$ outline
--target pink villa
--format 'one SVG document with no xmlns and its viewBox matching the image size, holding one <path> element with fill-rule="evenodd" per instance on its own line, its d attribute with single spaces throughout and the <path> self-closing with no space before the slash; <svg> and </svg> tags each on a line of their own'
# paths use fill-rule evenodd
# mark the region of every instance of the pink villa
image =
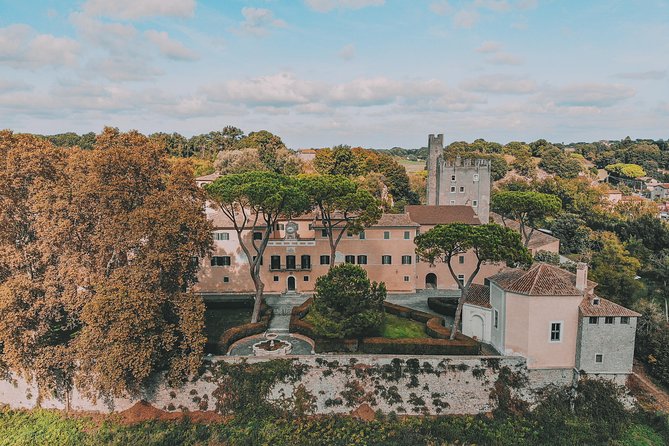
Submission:
<svg viewBox="0 0 669 446">
<path fill-rule="evenodd" d="M 307 296 L 313 293 L 316 279 L 327 272 L 330 264 L 351 263 L 364 267 L 372 281 L 385 282 L 389 293 L 398 296 L 458 296 L 458 287 L 446 264 L 439 262 L 434 265 L 418 260 L 413 238 L 437 225 L 456 222 L 474 225 L 501 220 L 489 211 L 490 165 L 480 160 L 443 161 L 443 135 L 429 135 L 428 205 L 406 206 L 404 214 L 383 214 L 377 223 L 358 234 L 345 234 L 338 246 L 335 257 L 331 260 L 328 239 L 316 214 L 309 214 L 276 223 L 262 260 L 261 277 L 268 295 Z M 587 281 L 587 266 L 581 263 L 576 274 L 548 264 L 537 263 L 528 270 L 507 268 L 499 264 L 484 265 L 466 299 L 462 319 L 462 333 L 490 345 L 502 355 L 518 355 L 526 357 L 529 369 L 552 369 L 565 373 L 576 370 L 612 377 L 625 376 L 631 372 L 637 313 L 594 295 L 595 283 Z M 206 212 L 213 225 L 214 250 L 209 258 L 200 259 L 199 281 L 193 289 L 210 300 L 252 294 L 254 289 L 249 273 L 247 260 L 241 248 L 231 221 L 219 210 L 208 206 Z M 559 239 L 536 230 L 528 247 L 534 254 L 540 251 L 559 252 Z M 458 255 L 454 268 L 459 281 L 466 280 L 474 269 L 476 260 L 472 251 Z M 262 237 L 263 226 L 242 233 L 244 238 Z M 215 181 L 217 174 L 197 178 L 199 186 Z M 506 225 L 518 231 L 518 223 L 506 220 Z"/>
</svg>

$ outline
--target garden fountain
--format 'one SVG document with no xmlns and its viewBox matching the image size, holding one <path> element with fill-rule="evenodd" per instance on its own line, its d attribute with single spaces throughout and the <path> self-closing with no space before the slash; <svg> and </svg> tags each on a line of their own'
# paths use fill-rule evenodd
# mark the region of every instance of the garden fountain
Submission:
<svg viewBox="0 0 669 446">
<path fill-rule="evenodd" d="M 288 341 L 277 339 L 279 334 L 273 333 L 267 333 L 265 336 L 265 340 L 256 343 L 252 345 L 254 356 L 278 356 L 291 354 L 292 348 L 292 344 Z"/>
</svg>

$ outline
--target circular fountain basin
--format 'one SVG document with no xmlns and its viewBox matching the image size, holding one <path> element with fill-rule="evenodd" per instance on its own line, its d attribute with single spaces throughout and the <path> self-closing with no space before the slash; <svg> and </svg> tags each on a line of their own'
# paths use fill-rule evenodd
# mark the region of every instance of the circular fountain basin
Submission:
<svg viewBox="0 0 669 446">
<path fill-rule="evenodd" d="M 258 356 L 278 356 L 291 354 L 292 348 L 292 344 L 288 341 L 277 339 L 277 334 L 268 334 L 265 340 L 252 344 L 253 355 Z"/>
</svg>

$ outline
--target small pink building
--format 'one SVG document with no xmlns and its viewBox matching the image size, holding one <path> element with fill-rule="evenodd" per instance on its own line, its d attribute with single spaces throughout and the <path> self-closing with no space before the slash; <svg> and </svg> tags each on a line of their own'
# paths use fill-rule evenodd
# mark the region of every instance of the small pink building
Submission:
<svg viewBox="0 0 669 446">
<path fill-rule="evenodd" d="M 528 369 L 566 369 L 582 371 L 590 374 L 620 376 L 630 373 L 633 360 L 636 320 L 639 314 L 593 294 L 596 283 L 587 280 L 587 265 L 579 264 L 576 274 L 549 264 L 537 263 L 528 270 L 518 269 L 506 269 L 488 278 L 489 287 L 476 287 L 467 297 L 463 314 L 463 333 L 489 343 L 502 354 L 527 357 Z"/>
</svg>

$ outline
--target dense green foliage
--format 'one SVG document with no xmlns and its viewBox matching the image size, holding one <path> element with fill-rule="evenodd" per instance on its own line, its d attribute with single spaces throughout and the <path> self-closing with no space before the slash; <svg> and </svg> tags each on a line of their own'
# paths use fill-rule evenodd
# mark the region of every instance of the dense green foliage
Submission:
<svg viewBox="0 0 669 446">
<path fill-rule="evenodd" d="M 634 164 L 615 163 L 605 166 L 605 169 L 611 174 L 624 177 L 625 178 L 633 179 L 642 177 L 646 175 L 646 173 L 642 167 L 638 165 Z"/>
<path fill-rule="evenodd" d="M 519 222 L 520 226 L 520 231 L 524 241 L 525 246 L 528 246 L 535 228 L 540 224 L 544 223 L 547 218 L 556 215 L 561 210 L 562 204 L 560 198 L 554 195 L 531 191 L 502 191 L 492 195 L 491 209 L 495 212 L 499 213 L 504 219 L 508 218 Z"/>
<path fill-rule="evenodd" d="M 125 426 L 108 420 L 100 424 L 81 418 L 67 418 L 57 413 L 43 410 L 28 412 L 6 410 L 0 413 L 0 446 L 6 446 L 89 446 L 136 446 L 210 445 L 247 446 L 266 445 L 287 446 L 407 446 L 464 444 L 529 446 L 554 445 L 614 445 L 621 446 L 644 445 L 657 446 L 669 443 L 669 421 L 666 415 L 626 410 L 615 397 L 617 389 L 603 381 L 583 381 L 574 394 L 567 388 L 551 389 L 533 412 L 497 417 L 473 416 L 415 417 L 399 419 L 393 414 L 385 416 L 379 414 L 375 421 L 367 422 L 344 416 L 296 417 L 274 413 L 245 411 L 244 416 L 237 416 L 224 423 L 197 424 L 186 419 L 182 421 L 153 421 Z M 262 377 L 263 382 L 270 382 L 274 376 L 289 374 L 288 370 L 273 370 L 271 376 Z"/>
<path fill-rule="evenodd" d="M 344 263 L 330 269 L 327 274 L 318 278 L 316 284 L 313 306 L 309 313 L 309 320 L 314 326 L 314 330 L 317 334 L 326 338 L 335 338 L 342 339 L 363 336 L 377 333 L 382 325 L 384 320 L 383 302 L 386 297 L 385 283 L 370 283 L 365 270 L 360 266 Z"/>
</svg>

